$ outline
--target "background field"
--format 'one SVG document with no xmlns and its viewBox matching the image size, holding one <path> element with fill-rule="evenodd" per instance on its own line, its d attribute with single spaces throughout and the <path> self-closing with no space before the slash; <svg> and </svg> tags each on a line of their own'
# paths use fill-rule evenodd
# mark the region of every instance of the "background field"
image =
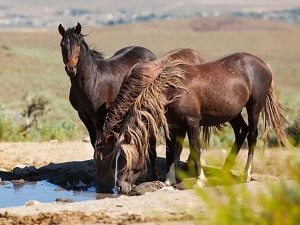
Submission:
<svg viewBox="0 0 300 225">
<path fill-rule="evenodd" d="M 39 29 L 35 28 L 5 29 L 0 28 L 0 134 L 0 148 L 0 171 L 10 171 L 17 167 L 31 166 L 40 167 L 50 164 L 71 163 L 81 165 L 77 160 L 92 160 L 93 150 L 89 143 L 71 142 L 64 142 L 68 140 L 81 140 L 86 132 L 68 99 L 70 85 L 69 78 L 65 73 L 59 46 L 60 36 L 56 28 Z M 210 60 L 235 52 L 245 51 L 256 55 L 266 61 L 273 70 L 275 83 L 280 95 L 280 101 L 290 109 L 285 113 L 293 124 L 300 126 L 300 75 L 300 29 L 299 25 L 255 19 L 246 19 L 230 17 L 209 17 L 171 20 L 106 27 L 98 27 L 82 23 L 84 26 L 83 33 L 88 34 L 85 38 L 92 48 L 104 52 L 108 58 L 120 48 L 131 45 L 145 46 L 160 56 L 173 49 L 189 47 L 198 50 Z M 194 208 L 201 220 L 210 217 L 208 224 L 241 224 L 286 224 L 295 224 L 299 221 L 300 173 L 299 147 L 294 152 L 276 148 L 264 151 L 258 146 L 255 156 L 253 171 L 258 182 L 242 185 L 244 191 L 236 191 L 233 186 L 217 187 L 212 189 L 206 188 L 199 192 L 200 199 L 191 194 L 187 199 L 185 192 L 157 192 L 153 195 L 145 195 L 140 198 L 118 198 L 119 201 L 106 199 L 107 205 L 103 205 L 103 201 L 95 201 L 100 205 L 96 209 L 92 203 L 84 203 L 75 208 L 73 204 L 53 205 L 56 211 L 74 210 L 75 214 L 84 209 L 90 213 L 81 219 L 89 222 L 91 208 L 100 213 L 105 208 L 111 218 L 120 218 L 113 213 L 126 213 L 127 216 L 131 216 L 127 206 L 132 206 L 134 212 L 139 212 L 145 219 L 146 209 L 141 203 L 151 207 L 154 218 L 160 218 L 156 210 L 166 216 L 168 224 L 182 208 L 185 215 L 188 208 Z M 228 152 L 218 148 L 229 149 L 232 138 L 232 132 L 229 128 L 218 138 L 213 139 L 212 144 L 213 151 L 208 151 L 204 154 L 209 165 L 222 166 Z M 48 102 L 45 109 L 37 117 L 37 123 L 26 131 L 21 132 L 27 118 L 23 115 L 29 101 L 34 103 L 34 99 L 43 102 Z M 20 216 L 49 210 L 44 204 L 31 207 L 20 208 Z M 237 168 L 241 169 L 248 151 L 240 151 Z M 2 221 L 11 220 L 16 213 L 13 207 L 8 214 L 0 214 Z M 269 183 L 264 182 L 269 179 L 276 180 L 283 178 L 283 182 Z M 29 13 L 18 4 L 22 1 L 14 1 L 14 6 Z M 161 156 L 165 156 L 165 146 L 158 148 Z M 5 143 L 8 141 L 34 141 L 26 143 Z M 215 8 L 211 1 L 205 1 L 208 7 Z M 262 8 L 270 8 L 270 1 L 263 1 L 266 5 Z M 39 143 L 35 141 L 59 140 L 59 144 L 54 141 Z M 37 223 L 42 223 L 47 220 L 31 219 Z M 276 0 L 276 9 L 279 4 L 283 8 L 282 1 Z M 29 0 L 25 5 L 37 2 Z M 79 172 L 74 169 L 76 179 Z M 195 220 L 192 216 L 185 220 Z M 112 202 L 117 204 L 115 208 L 112 207 Z M 252 1 L 260 5 L 261 1 Z M 184 151 L 187 157 L 189 151 Z M 173 207 L 174 212 L 168 210 Z M 17 217 L 15 221 L 22 221 Z M 245 7 L 241 4 L 239 9 Z M 296 4 L 296 1 L 288 1 Z M 69 174 L 65 173 L 67 179 Z"/>
<path fill-rule="evenodd" d="M 267 21 L 256 19 L 241 19 L 230 17 L 215 17 L 213 18 L 194 18 L 182 20 L 164 21 L 98 28 L 89 26 L 84 26 L 83 33 L 88 34 L 85 38 L 92 48 L 103 51 L 107 57 L 111 56 L 114 52 L 123 47 L 131 45 L 139 45 L 147 47 L 159 56 L 173 49 L 186 47 L 198 50 L 210 60 L 238 51 L 250 52 L 265 60 L 271 67 L 274 73 L 275 84 L 280 94 L 280 100 L 291 109 L 288 113 L 288 117 L 294 120 L 299 112 L 300 94 L 298 90 L 300 86 L 300 46 L 299 42 L 300 26 L 283 23 Z M 48 112 L 39 118 L 39 124 L 48 124 L 48 126 L 63 128 L 75 134 L 62 136 L 61 139 L 80 139 L 85 130 L 68 101 L 68 95 L 70 84 L 68 77 L 65 73 L 59 46 L 60 36 L 55 28 L 49 29 L 2 29 L 0 37 L 0 115 L 10 118 L 17 123 L 23 123 L 24 118 L 20 115 L 25 107 L 24 97 L 28 94 L 43 96 L 49 101 Z M 45 139 L 60 139 L 60 135 L 50 135 Z M 43 140 L 43 138 L 32 136 L 31 140 Z"/>
</svg>

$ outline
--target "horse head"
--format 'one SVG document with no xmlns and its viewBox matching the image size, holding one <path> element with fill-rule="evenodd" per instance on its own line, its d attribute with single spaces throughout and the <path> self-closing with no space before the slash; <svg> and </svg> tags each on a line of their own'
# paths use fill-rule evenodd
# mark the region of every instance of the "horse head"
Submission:
<svg viewBox="0 0 300 225">
<path fill-rule="evenodd" d="M 62 37 L 62 39 L 60 43 L 63 60 L 63 61 L 65 65 L 65 69 L 68 75 L 71 76 L 75 76 L 77 72 L 77 65 L 79 57 L 80 51 L 80 47 L 83 41 L 83 36 L 81 33 L 81 27 L 80 23 L 77 23 L 77 26 L 66 30 L 64 28 L 61 24 L 58 26 L 58 30 Z"/>
<path fill-rule="evenodd" d="M 133 186 L 142 172 L 144 171 L 145 165 L 141 165 L 140 156 L 139 151 L 137 151 L 136 146 L 133 141 L 129 132 L 124 132 L 117 136 L 116 134 L 109 134 L 104 136 L 98 143 L 95 150 L 96 172 L 96 184 L 97 192 L 109 192 L 127 194 L 130 192 Z"/>
</svg>

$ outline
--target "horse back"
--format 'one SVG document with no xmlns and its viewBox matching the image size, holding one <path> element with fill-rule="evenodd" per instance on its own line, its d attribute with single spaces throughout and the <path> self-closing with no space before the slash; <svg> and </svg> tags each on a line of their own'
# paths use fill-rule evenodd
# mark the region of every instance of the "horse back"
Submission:
<svg viewBox="0 0 300 225">
<path fill-rule="evenodd" d="M 130 46 L 121 49 L 116 52 L 111 58 L 107 59 L 107 62 L 114 63 L 122 63 L 131 64 L 131 66 L 132 66 L 137 63 L 143 61 L 151 61 L 157 58 L 156 57 L 150 50 L 149 50 L 143 47 L 137 46 Z"/>
<path fill-rule="evenodd" d="M 179 65 L 178 70 L 185 71 L 186 83 L 186 90 L 175 91 L 172 95 L 182 95 L 176 102 L 172 103 L 176 111 L 180 114 L 192 117 L 203 117 L 202 121 L 203 125 L 213 125 L 228 121 L 238 115 L 242 109 L 251 101 L 259 101 L 264 102 L 268 92 L 272 78 L 271 72 L 267 64 L 260 59 L 248 53 L 236 53 L 220 59 L 199 65 L 183 64 Z"/>
<path fill-rule="evenodd" d="M 196 80 L 199 80 L 200 88 L 205 89 L 208 87 L 214 87 L 221 91 L 227 89 L 231 90 L 233 92 L 239 93 L 243 91 L 239 90 L 243 87 L 250 97 L 257 94 L 256 92 L 262 92 L 262 90 L 268 90 L 271 84 L 272 80 L 272 72 L 268 64 L 259 58 L 251 54 L 247 53 L 235 53 L 220 59 L 203 64 L 197 65 L 193 68 Z"/>
</svg>

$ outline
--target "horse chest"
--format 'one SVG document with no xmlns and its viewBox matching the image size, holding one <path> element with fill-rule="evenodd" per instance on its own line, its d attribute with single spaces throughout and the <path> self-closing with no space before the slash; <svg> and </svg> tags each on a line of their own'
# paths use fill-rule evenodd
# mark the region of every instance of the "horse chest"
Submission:
<svg viewBox="0 0 300 225">
<path fill-rule="evenodd" d="M 73 91 L 71 90 L 69 99 L 71 104 L 75 110 L 81 113 L 92 115 L 94 111 L 95 113 L 97 110 L 101 105 L 101 101 L 94 101 L 90 96 L 85 94 L 82 92 Z"/>
</svg>

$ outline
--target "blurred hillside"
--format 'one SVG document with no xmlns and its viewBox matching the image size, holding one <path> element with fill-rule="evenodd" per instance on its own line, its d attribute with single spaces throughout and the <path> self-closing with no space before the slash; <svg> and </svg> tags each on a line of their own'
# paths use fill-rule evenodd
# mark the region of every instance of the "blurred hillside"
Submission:
<svg viewBox="0 0 300 225">
<path fill-rule="evenodd" d="M 183 0 L 179 1 L 165 0 L 136 0 L 124 1 L 118 0 L 102 1 L 84 0 L 86 1 L 56 0 L 52 1 L 40 0 L 28 0 L 24 1 L 20 0 L 2 0 L 0 3 L 0 27 L 55 27 L 58 23 L 63 23 L 70 26 L 79 21 L 84 24 L 92 26 L 123 24 L 143 22 L 157 20 L 163 20 L 178 19 L 194 17 L 226 16 L 247 17 L 255 17 L 262 18 L 266 20 L 277 20 L 295 23 L 299 23 L 300 19 L 300 1 L 294 0 L 255 0 L 251 1 L 243 0 Z"/>
</svg>

